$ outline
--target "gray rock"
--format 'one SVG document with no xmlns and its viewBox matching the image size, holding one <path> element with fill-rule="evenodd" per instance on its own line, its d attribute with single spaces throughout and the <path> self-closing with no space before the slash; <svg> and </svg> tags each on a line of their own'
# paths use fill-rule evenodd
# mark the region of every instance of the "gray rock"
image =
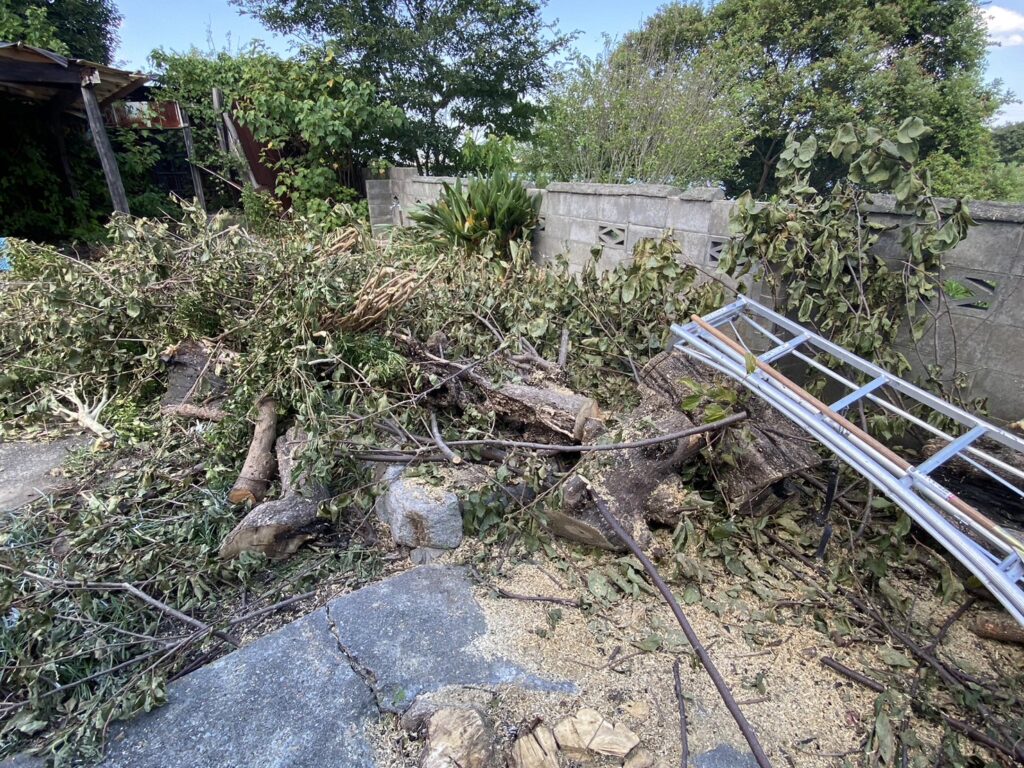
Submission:
<svg viewBox="0 0 1024 768">
<path fill-rule="evenodd" d="M 447 697 L 449 687 L 517 684 L 543 690 L 575 692 L 573 684 L 545 680 L 492 652 L 485 658 L 476 647 L 488 629 L 464 569 L 425 565 L 339 598 L 324 607 L 169 685 L 167 705 L 114 728 L 104 766 L 108 768 L 278 768 L 322 765 L 367 768 L 375 765 L 368 732 L 379 719 L 380 709 L 401 714 L 420 693 L 438 691 Z"/>
<path fill-rule="evenodd" d="M 417 565 L 424 565 L 429 564 L 435 561 L 445 554 L 448 550 L 428 547 L 419 547 L 410 551 L 410 560 Z"/>
<path fill-rule="evenodd" d="M 493 653 L 485 657 L 476 646 L 488 630 L 482 610 L 474 598 L 468 576 L 464 568 L 430 565 L 416 568 L 332 601 L 329 610 L 342 645 L 358 666 L 373 671 L 380 709 L 401 714 L 422 693 L 449 686 L 470 685 L 490 686 L 510 684 L 547 691 L 575 692 L 574 684 L 546 680 Z"/>
<path fill-rule="evenodd" d="M 349 665 L 332 634 L 324 611 L 317 611 L 197 671 L 168 687 L 169 704 L 115 728 L 103 766 L 114 768 L 276 768 L 321 765 L 340 765 L 364 768 L 374 767 L 373 752 L 364 730 L 378 715 L 371 690 Z"/>
<path fill-rule="evenodd" d="M 730 745 L 723 744 L 694 758 L 694 765 L 698 768 L 757 768 L 757 763 L 752 754 L 746 750 L 742 752 Z"/>
<path fill-rule="evenodd" d="M 391 481 L 387 489 L 377 500 L 377 511 L 379 518 L 389 526 L 394 540 L 398 544 L 411 547 L 423 547 L 453 549 L 460 544 L 463 536 L 461 504 L 457 496 L 451 491 L 431 485 L 424 479 L 402 475 Z M 385 473 L 385 482 L 389 475 Z"/>
<path fill-rule="evenodd" d="M 62 482 L 51 473 L 61 465 L 70 449 L 86 444 L 87 440 L 78 436 L 49 443 L 16 442 L 10 443 L 0 443 L 0 511 L 11 511 L 59 487 Z"/>
</svg>

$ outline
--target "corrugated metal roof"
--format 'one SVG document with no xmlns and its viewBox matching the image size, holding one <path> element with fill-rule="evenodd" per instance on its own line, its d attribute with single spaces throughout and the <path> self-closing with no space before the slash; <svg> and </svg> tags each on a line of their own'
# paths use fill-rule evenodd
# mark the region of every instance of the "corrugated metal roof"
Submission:
<svg viewBox="0 0 1024 768">
<path fill-rule="evenodd" d="M 83 81 L 92 82 L 97 98 L 101 105 L 123 98 L 144 84 L 150 78 L 145 74 L 123 70 L 80 59 L 69 59 L 51 51 L 17 42 L 0 42 L 0 92 L 35 101 L 59 103 L 64 110 L 81 113 L 84 109 L 79 88 Z"/>
</svg>

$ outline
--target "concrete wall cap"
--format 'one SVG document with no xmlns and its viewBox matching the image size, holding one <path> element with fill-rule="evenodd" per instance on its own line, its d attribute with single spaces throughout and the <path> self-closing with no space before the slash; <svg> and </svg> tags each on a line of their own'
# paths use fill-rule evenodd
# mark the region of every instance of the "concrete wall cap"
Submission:
<svg viewBox="0 0 1024 768">
<path fill-rule="evenodd" d="M 1016 203 L 1005 203 L 1001 202 L 966 200 L 971 216 L 977 221 L 992 221 L 1014 223 L 1024 223 L 1024 205 Z M 888 194 L 876 193 L 872 196 L 872 204 L 866 208 L 869 212 L 903 214 L 897 207 L 896 198 Z M 955 200 L 948 198 L 935 198 L 935 202 L 943 209 L 951 207 Z"/>
<path fill-rule="evenodd" d="M 684 190 L 668 185 L 646 184 L 608 184 L 552 182 L 547 187 L 548 192 L 587 195 L 634 196 L 655 197 L 667 197 L 679 195 Z"/>
<path fill-rule="evenodd" d="M 701 201 L 710 202 L 725 200 L 725 191 L 716 187 L 692 187 L 684 190 L 677 195 L 672 195 L 677 199 L 695 201 Z"/>
</svg>

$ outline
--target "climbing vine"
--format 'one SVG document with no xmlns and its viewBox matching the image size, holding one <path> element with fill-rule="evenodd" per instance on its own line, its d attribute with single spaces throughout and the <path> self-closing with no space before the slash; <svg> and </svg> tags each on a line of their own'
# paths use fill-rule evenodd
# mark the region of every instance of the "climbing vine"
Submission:
<svg viewBox="0 0 1024 768">
<path fill-rule="evenodd" d="M 822 152 L 814 135 L 801 140 L 790 134 L 778 165 L 779 193 L 763 204 L 747 193 L 740 197 L 731 224 L 733 236 L 720 266 L 735 279 L 756 271 L 771 291 L 777 306 L 846 348 L 900 374 L 910 366 L 896 346 L 908 320 L 910 338 L 919 339 L 930 316 L 922 310 L 939 295 L 942 256 L 964 238 L 973 222 L 964 200 L 938 200 L 932 195 L 929 174 L 918 167 L 919 140 L 930 132 L 919 118 L 908 118 L 890 139 L 874 128 L 860 130 L 849 124 L 839 128 L 826 152 L 849 169 L 830 190 L 817 189 L 809 183 L 812 168 Z M 898 225 L 886 220 L 873 195 L 877 192 L 892 193 L 893 209 L 906 222 Z"/>
</svg>

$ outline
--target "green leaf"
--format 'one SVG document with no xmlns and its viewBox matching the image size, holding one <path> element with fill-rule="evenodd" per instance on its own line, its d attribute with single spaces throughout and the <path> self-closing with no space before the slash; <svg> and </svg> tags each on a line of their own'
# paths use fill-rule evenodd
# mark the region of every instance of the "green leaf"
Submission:
<svg viewBox="0 0 1024 768">
<path fill-rule="evenodd" d="M 888 666 L 909 668 L 913 667 L 913 662 L 905 655 L 890 646 L 882 646 L 879 650 L 879 656 Z"/>
</svg>

